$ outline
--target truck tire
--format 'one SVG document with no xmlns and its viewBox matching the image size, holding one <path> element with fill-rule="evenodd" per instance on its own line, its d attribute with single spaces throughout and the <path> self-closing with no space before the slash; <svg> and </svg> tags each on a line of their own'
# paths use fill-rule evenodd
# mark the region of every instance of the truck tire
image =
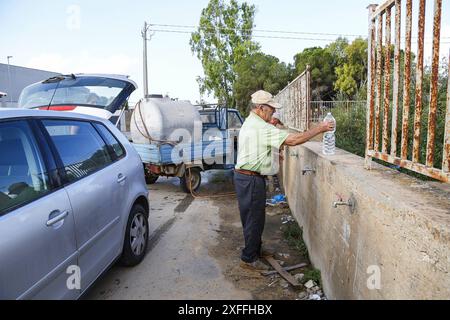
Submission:
<svg viewBox="0 0 450 320">
<path fill-rule="evenodd" d="M 187 193 L 191 193 L 191 185 L 192 187 L 192 192 L 196 192 L 199 188 L 201 184 L 201 176 L 200 169 L 198 168 L 191 168 L 185 170 L 185 174 L 180 179 L 180 185 L 183 191 Z M 189 182 L 189 173 L 191 177 L 191 182 Z"/>
<path fill-rule="evenodd" d="M 144 165 L 144 172 L 146 184 L 155 184 L 159 177 L 159 175 L 153 173 L 147 168 L 145 164 Z"/>
<path fill-rule="evenodd" d="M 146 174 L 145 177 L 146 184 L 152 184 L 156 183 L 157 179 L 158 181 L 159 176 L 154 174 Z"/>
</svg>

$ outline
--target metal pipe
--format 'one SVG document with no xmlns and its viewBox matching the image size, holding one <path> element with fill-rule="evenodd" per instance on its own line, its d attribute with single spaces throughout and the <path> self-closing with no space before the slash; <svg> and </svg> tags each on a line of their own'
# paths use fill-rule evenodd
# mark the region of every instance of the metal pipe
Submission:
<svg viewBox="0 0 450 320">
<path fill-rule="evenodd" d="M 374 19 L 378 16 L 381 16 L 383 12 L 387 10 L 388 9 L 392 8 L 394 5 L 395 0 L 390 0 L 386 1 L 378 7 L 378 8 L 374 14 L 373 13 L 372 19 Z"/>
<path fill-rule="evenodd" d="M 367 154 L 368 150 L 372 150 L 374 141 L 373 133 L 374 127 L 373 120 L 375 104 L 375 78 L 376 56 L 375 52 L 376 30 L 375 22 L 372 18 L 374 12 L 375 12 L 377 5 L 372 4 L 368 7 L 369 11 L 369 32 L 368 51 L 368 68 L 369 66 L 368 78 L 367 95 L 368 99 L 367 103 L 366 138 L 366 156 L 365 165 L 366 169 L 371 169 L 371 158 Z"/>
<path fill-rule="evenodd" d="M 412 0 L 407 0 L 406 7 L 406 28 L 405 51 L 405 67 L 404 76 L 403 99 L 402 131 L 401 152 L 401 158 L 405 160 L 407 159 L 408 147 L 409 125 L 410 102 L 411 70 L 411 50 L 412 28 Z"/>
<path fill-rule="evenodd" d="M 390 106 L 390 92 L 391 72 L 390 74 L 391 66 L 391 18 L 391 9 L 389 6 L 386 10 L 386 20 L 385 43 L 385 55 L 384 78 L 384 101 L 383 124 L 383 133 L 382 152 L 387 153 L 389 135 L 388 126 Z"/>
<path fill-rule="evenodd" d="M 426 165 L 429 167 L 433 167 L 434 162 L 435 142 L 436 119 L 436 115 L 438 103 L 438 89 L 439 67 L 440 36 L 441 28 L 441 20 L 442 0 L 435 0 L 434 5 L 433 49 L 432 62 L 431 82 L 430 97 L 431 95 L 430 102 L 428 124 L 427 146 L 426 159 Z"/>
<path fill-rule="evenodd" d="M 397 145 L 398 137 L 397 133 L 398 123 L 398 117 L 400 90 L 400 61 L 401 29 L 401 0 L 396 0 L 395 5 L 395 43 L 394 66 L 393 96 L 392 116 L 391 133 L 391 155 L 396 157 L 397 151 Z"/>
<path fill-rule="evenodd" d="M 375 143 L 374 150 L 379 151 L 380 145 L 380 112 L 383 99 L 382 92 L 382 82 L 383 52 L 383 17 L 381 14 L 378 18 L 378 26 L 377 35 L 378 39 L 377 58 L 377 66 L 376 70 L 377 78 L 377 91 L 376 95 L 377 95 L 375 111 Z"/>
<path fill-rule="evenodd" d="M 433 168 L 428 167 L 423 164 L 418 163 L 411 161 L 402 159 L 397 157 L 393 157 L 387 154 L 379 153 L 381 152 L 370 151 L 369 155 L 376 159 L 378 159 L 395 165 L 427 176 L 440 181 L 450 183 L 450 173 L 439 169 Z"/>
<path fill-rule="evenodd" d="M 147 22 L 144 22 L 144 27 L 142 31 L 143 43 L 143 82 L 144 98 L 146 98 L 149 96 L 148 85 L 148 75 L 147 54 L 147 36 L 148 26 Z"/>
<path fill-rule="evenodd" d="M 420 144 L 421 120 L 423 101 L 422 103 L 423 89 L 424 59 L 424 43 L 425 21 L 425 12 L 426 8 L 425 4 L 425 0 L 420 0 L 419 13 L 418 45 L 417 64 L 416 76 L 415 107 L 414 130 L 413 150 L 413 154 L 412 158 L 413 162 L 419 162 Z"/>
<path fill-rule="evenodd" d="M 347 201 L 345 202 L 341 199 L 340 199 L 337 201 L 333 202 L 332 206 L 334 207 L 332 208 L 336 208 L 339 206 L 348 206 L 350 211 L 353 214 L 355 212 L 356 208 L 356 201 L 353 195 L 352 193 Z"/>
</svg>

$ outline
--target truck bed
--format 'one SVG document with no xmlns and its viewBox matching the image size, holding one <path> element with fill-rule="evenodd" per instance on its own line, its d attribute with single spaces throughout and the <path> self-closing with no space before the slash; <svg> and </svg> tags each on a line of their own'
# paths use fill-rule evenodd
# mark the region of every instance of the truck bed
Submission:
<svg viewBox="0 0 450 320">
<path fill-rule="evenodd" d="M 228 139 L 217 139 L 219 140 L 205 141 L 197 143 L 182 143 L 175 146 L 168 144 L 153 143 L 141 144 L 131 143 L 140 156 L 143 163 L 158 165 L 162 165 L 186 163 L 190 163 L 196 161 L 206 161 L 210 159 L 222 158 L 228 154 L 232 155 L 233 149 L 233 143 Z"/>
</svg>

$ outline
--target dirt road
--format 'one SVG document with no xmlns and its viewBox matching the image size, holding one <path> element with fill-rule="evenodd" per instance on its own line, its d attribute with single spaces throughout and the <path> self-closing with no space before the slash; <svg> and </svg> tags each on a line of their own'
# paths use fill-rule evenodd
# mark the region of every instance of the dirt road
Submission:
<svg viewBox="0 0 450 320">
<path fill-rule="evenodd" d="M 243 240 L 236 198 L 231 196 L 216 199 L 205 197 L 195 199 L 181 191 L 178 185 L 178 179 L 170 179 L 160 178 L 156 184 L 150 186 L 150 235 L 148 252 L 143 262 L 134 268 L 125 268 L 115 265 L 92 287 L 86 297 L 88 299 L 214 299 L 222 300 L 233 299 L 295 299 L 298 295 L 298 291 L 285 285 L 279 277 L 265 277 L 256 272 L 246 271 L 239 267 L 239 255 Z M 284 255 L 287 264 L 303 262 L 300 256 L 290 249 L 282 238 L 280 215 L 267 216 L 265 235 L 265 245 Z M 208 195 L 233 191 L 231 172 L 219 171 L 213 171 L 201 174 L 203 181 L 199 193 L 203 195 Z"/>
</svg>

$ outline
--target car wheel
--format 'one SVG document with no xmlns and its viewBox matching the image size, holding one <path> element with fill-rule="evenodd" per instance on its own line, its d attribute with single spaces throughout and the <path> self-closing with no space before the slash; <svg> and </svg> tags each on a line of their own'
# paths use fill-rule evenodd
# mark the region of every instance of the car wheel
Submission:
<svg viewBox="0 0 450 320">
<path fill-rule="evenodd" d="M 180 185 L 183 191 L 187 193 L 191 193 L 191 188 L 193 193 L 198 190 L 201 184 L 201 176 L 200 169 L 198 168 L 189 168 L 191 169 L 186 169 L 184 176 L 180 178 Z"/>
<path fill-rule="evenodd" d="M 143 259 L 147 251 L 149 230 L 147 214 L 143 206 L 139 204 L 135 204 L 130 213 L 127 223 L 125 236 L 122 255 L 120 261 L 123 266 L 134 266 L 140 263 Z"/>
</svg>

